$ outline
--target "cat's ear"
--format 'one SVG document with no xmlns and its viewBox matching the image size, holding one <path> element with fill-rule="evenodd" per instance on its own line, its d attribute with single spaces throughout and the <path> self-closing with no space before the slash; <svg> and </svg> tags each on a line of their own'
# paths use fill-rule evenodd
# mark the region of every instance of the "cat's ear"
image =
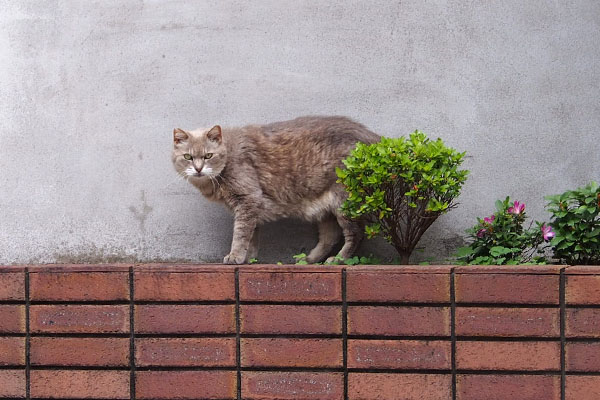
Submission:
<svg viewBox="0 0 600 400">
<path fill-rule="evenodd" d="M 174 142 L 175 145 L 177 145 L 188 140 L 189 136 L 186 132 L 179 128 L 175 128 L 173 132 Z"/>
<path fill-rule="evenodd" d="M 219 143 L 221 143 L 222 137 L 222 131 L 220 125 L 216 125 L 208 131 L 207 136 L 209 140 Z"/>
</svg>

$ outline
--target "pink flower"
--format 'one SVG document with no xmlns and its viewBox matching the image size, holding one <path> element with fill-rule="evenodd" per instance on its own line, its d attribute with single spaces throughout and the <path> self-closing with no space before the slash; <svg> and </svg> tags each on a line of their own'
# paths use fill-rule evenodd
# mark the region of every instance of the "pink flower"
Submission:
<svg viewBox="0 0 600 400">
<path fill-rule="evenodd" d="M 543 235 L 543 238 L 546 242 L 554 237 L 555 237 L 555 232 L 552 231 L 552 227 L 544 224 L 541 226 L 541 230 Z"/>
<path fill-rule="evenodd" d="M 491 215 L 490 217 L 486 217 L 484 218 L 484 222 L 488 224 L 492 224 L 495 219 L 495 215 Z"/>
<path fill-rule="evenodd" d="M 508 208 L 508 213 L 514 214 L 517 215 L 522 214 L 525 210 L 525 204 L 515 200 L 514 205 Z"/>
<path fill-rule="evenodd" d="M 481 229 L 476 233 L 478 234 L 476 234 L 478 238 L 480 238 L 484 237 L 487 231 L 486 229 Z"/>
</svg>

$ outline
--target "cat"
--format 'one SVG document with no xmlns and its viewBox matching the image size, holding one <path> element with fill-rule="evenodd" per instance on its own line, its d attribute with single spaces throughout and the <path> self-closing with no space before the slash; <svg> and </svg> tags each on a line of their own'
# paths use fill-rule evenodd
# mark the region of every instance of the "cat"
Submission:
<svg viewBox="0 0 600 400">
<path fill-rule="evenodd" d="M 343 234 L 344 244 L 337 256 L 343 258 L 351 258 L 364 236 L 361 224 L 342 215 L 340 207 L 347 195 L 343 187 L 338 183 L 335 168 L 343 166 L 342 160 L 347 157 L 358 142 L 375 143 L 381 138 L 361 124 L 346 117 L 336 116 L 306 116 L 287 121 L 277 122 L 265 125 L 250 125 L 239 128 L 222 129 L 218 124 L 211 128 L 188 131 L 177 128 L 173 131 L 174 143 L 172 161 L 177 172 L 198 189 L 207 199 L 223 203 L 232 211 L 234 218 L 233 238 L 230 253 L 224 257 L 223 264 L 244 264 L 258 255 L 258 227 L 263 223 L 289 217 L 318 223 L 319 242 L 305 258 L 308 263 L 322 262 L 328 256 Z"/>
</svg>

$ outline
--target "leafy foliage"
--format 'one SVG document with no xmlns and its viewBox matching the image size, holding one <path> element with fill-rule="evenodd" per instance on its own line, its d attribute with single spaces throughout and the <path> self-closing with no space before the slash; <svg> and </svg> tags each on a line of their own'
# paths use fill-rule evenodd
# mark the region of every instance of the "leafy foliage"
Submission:
<svg viewBox="0 0 600 400">
<path fill-rule="evenodd" d="M 349 195 L 341 210 L 349 217 L 366 221 L 365 231 L 368 238 L 381 235 L 393 245 L 401 256 L 401 262 L 407 264 L 410 255 L 423 234 L 440 215 L 455 207 L 454 199 L 459 195 L 462 186 L 466 180 L 469 171 L 458 169 L 463 161 L 464 154 L 446 146 L 441 139 L 431 140 L 422 132 L 416 131 L 407 138 L 382 138 L 380 142 L 370 145 L 359 143 L 349 156 L 344 161 L 345 169 L 337 168 L 338 182 L 343 184 Z"/>
<path fill-rule="evenodd" d="M 332 262 L 328 263 L 318 263 L 316 264 L 334 265 L 338 265 L 342 264 L 349 265 L 376 265 L 381 264 L 381 260 L 371 254 L 372 255 L 366 256 L 356 256 L 346 259 L 341 258 L 343 257 L 336 256 Z M 296 265 L 304 265 L 308 264 L 305 253 L 301 253 L 293 256 L 296 261 Z"/>
<path fill-rule="evenodd" d="M 551 243 L 556 258 L 569 264 L 600 264 L 600 187 L 596 182 L 592 182 L 586 186 L 557 195 L 547 196 L 548 203 L 547 208 L 552 214 L 552 225 L 556 231 L 556 235 Z"/>
<path fill-rule="evenodd" d="M 504 201 L 496 200 L 496 213 L 491 216 L 482 219 L 478 217 L 478 223 L 467 231 L 472 242 L 466 247 L 459 248 L 457 254 L 459 260 L 467 264 L 478 265 L 497 265 L 506 264 L 510 265 L 532 263 L 545 263 L 545 257 L 537 255 L 541 249 L 541 245 L 553 235 L 550 227 L 543 223 L 535 222 L 535 228 L 531 228 L 532 222 L 527 230 L 523 226 L 527 218 L 524 204 L 516 201 L 512 204 L 508 196 Z"/>
</svg>

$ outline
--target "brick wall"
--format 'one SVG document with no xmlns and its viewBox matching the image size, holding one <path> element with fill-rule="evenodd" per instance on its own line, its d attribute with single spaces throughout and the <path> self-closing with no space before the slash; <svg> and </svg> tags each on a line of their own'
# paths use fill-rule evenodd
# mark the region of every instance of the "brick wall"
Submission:
<svg viewBox="0 0 600 400">
<path fill-rule="evenodd" d="M 600 400 L 600 267 L 529 266 L 525 267 L 464 267 L 436 266 L 384 267 L 246 266 L 238 268 L 219 266 L 54 266 L 0 267 L 0 398 L 161 399 L 347 399 L 468 400 L 473 399 Z"/>
</svg>

